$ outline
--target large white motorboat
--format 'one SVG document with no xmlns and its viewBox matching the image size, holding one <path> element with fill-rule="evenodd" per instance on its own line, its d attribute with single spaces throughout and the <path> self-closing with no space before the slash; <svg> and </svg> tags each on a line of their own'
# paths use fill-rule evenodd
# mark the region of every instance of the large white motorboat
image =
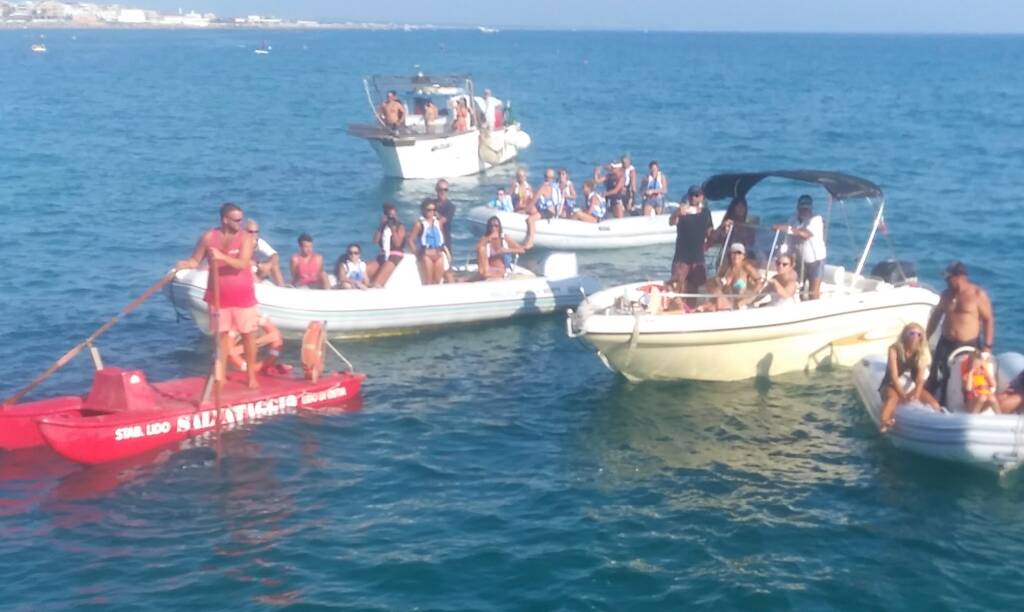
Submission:
<svg viewBox="0 0 1024 612">
<path fill-rule="evenodd" d="M 352 124 L 347 130 L 350 135 L 367 140 L 380 159 L 386 176 L 413 179 L 432 179 L 471 175 L 511 160 L 531 144 L 530 136 L 511 118 L 507 104 L 495 98 L 476 96 L 472 78 L 467 75 L 428 76 L 418 71 L 414 76 L 371 76 L 364 80 L 366 94 L 376 121 L 372 124 Z M 387 98 L 388 92 L 395 92 L 404 110 L 404 117 L 400 125 L 388 126 L 378 112 L 381 105 Z M 469 109 L 467 126 L 457 130 L 455 119 L 459 103 L 465 103 Z M 436 118 L 425 120 L 430 103 L 436 108 Z"/>
<path fill-rule="evenodd" d="M 964 406 L 961 378 L 953 375 L 947 383 L 947 402 L 942 411 L 938 413 L 922 403 L 910 403 L 898 405 L 895 412 L 895 425 L 886 435 L 895 447 L 929 457 L 965 463 L 1002 471 L 1018 467 L 1024 460 L 1024 416 L 1018 414 L 966 413 Z M 853 368 L 853 378 L 857 392 L 868 414 L 875 424 L 879 426 L 882 400 L 879 390 L 884 377 L 887 361 L 884 354 L 863 358 Z M 1005 390 L 1011 381 L 1024 370 L 1024 356 L 1019 353 L 1003 353 L 996 360 L 997 391 Z M 959 372 L 959 360 L 966 358 L 962 351 L 974 349 L 966 348 L 954 352 L 949 358 L 951 372 Z"/>
<path fill-rule="evenodd" d="M 606 366 L 633 381 L 664 379 L 727 381 L 813 369 L 825 365 L 852 365 L 866 355 L 883 352 L 908 322 L 925 323 L 939 295 L 918 285 L 909 264 L 882 261 L 868 276 L 862 272 L 883 216 L 884 200 L 881 189 L 870 181 L 834 172 L 812 171 L 772 171 L 711 176 L 702 186 L 706 197 L 713 200 L 745 196 L 749 190 L 767 176 L 818 184 L 830 194 L 829 219 L 834 205 L 843 206 L 849 199 L 865 199 L 875 206 L 868 238 L 852 270 L 836 265 L 825 265 L 820 299 L 757 307 L 757 298 L 749 307 L 705 312 L 666 311 L 662 283 L 634 283 L 610 288 L 589 296 L 575 313 L 570 311 L 567 322 L 569 336 L 577 337 L 596 351 Z M 767 266 L 774 256 L 793 248 L 778 232 L 761 236 L 752 250 L 762 266 Z M 711 299 L 712 295 L 692 295 L 690 299 Z"/>
<path fill-rule="evenodd" d="M 534 247 L 546 249 L 578 251 L 638 247 L 674 243 L 677 229 L 669 224 L 669 213 L 660 215 L 636 216 L 606 219 L 598 223 L 563 218 L 541 219 L 535 223 Z M 521 213 L 502 211 L 486 206 L 477 206 L 469 210 L 465 218 L 475 225 L 485 228 L 488 219 L 495 215 L 501 220 L 503 231 L 519 243 L 526 241 L 528 232 L 527 216 Z M 712 219 L 716 226 L 721 222 L 724 211 L 712 211 Z"/>
<path fill-rule="evenodd" d="M 407 255 L 397 267 L 384 288 L 374 289 L 318 290 L 277 286 L 265 281 L 256 285 L 256 296 L 261 314 L 268 316 L 285 337 L 300 338 L 311 321 L 325 321 L 329 336 L 337 338 L 390 335 L 415 332 L 430 328 L 508 319 L 516 317 L 554 313 L 577 305 L 585 293 L 598 289 L 598 280 L 578 274 L 575 255 L 571 253 L 551 253 L 541 263 L 541 276 L 517 265 L 506 279 L 422 286 L 415 256 Z M 207 304 L 203 301 L 208 275 L 207 269 L 180 270 L 168 288 L 168 296 L 175 308 L 186 307 L 203 333 L 209 332 Z M 455 271 L 470 278 L 475 271 L 474 265 Z"/>
</svg>

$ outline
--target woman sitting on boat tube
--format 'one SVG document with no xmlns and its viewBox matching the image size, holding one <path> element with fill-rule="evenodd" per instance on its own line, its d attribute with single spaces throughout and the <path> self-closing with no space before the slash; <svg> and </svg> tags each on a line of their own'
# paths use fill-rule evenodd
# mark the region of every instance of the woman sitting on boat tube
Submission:
<svg viewBox="0 0 1024 612">
<path fill-rule="evenodd" d="M 406 230 L 403 224 L 399 221 L 397 209 L 393 204 L 385 203 L 383 207 L 383 215 L 380 223 L 373 236 L 373 242 L 380 247 L 380 253 L 375 260 L 367 263 L 367 274 L 372 287 L 384 287 L 397 266 L 402 260 L 405 254 L 403 250 L 406 240 Z"/>
<path fill-rule="evenodd" d="M 417 253 L 423 284 L 427 285 L 440 284 L 444 279 L 446 267 L 445 262 L 444 221 L 437 214 L 437 208 L 434 199 L 427 198 L 421 204 L 421 217 L 414 225 L 408 239 L 408 247 Z"/>
<path fill-rule="evenodd" d="M 594 190 L 594 182 L 590 180 L 585 180 L 582 187 L 583 193 L 583 204 L 581 208 L 574 213 L 574 219 L 591 223 L 597 223 L 601 221 L 607 213 L 606 201 L 603 195 Z"/>
<path fill-rule="evenodd" d="M 477 257 L 479 274 L 483 280 L 500 279 L 511 273 L 513 266 L 513 256 L 525 253 L 525 249 L 510 238 L 504 235 L 500 219 L 496 215 L 488 218 L 486 230 L 477 245 Z"/>
<path fill-rule="evenodd" d="M 916 323 L 910 323 L 904 327 L 897 341 L 889 347 L 886 373 L 879 389 L 883 402 L 880 414 L 880 431 L 884 433 L 890 430 L 895 422 L 894 415 L 895 409 L 899 403 L 914 401 L 925 403 L 937 411 L 941 408 L 935 399 L 924 387 L 924 382 L 931 363 L 931 356 L 922 326 Z M 914 382 L 910 390 L 905 390 L 907 380 Z"/>
<path fill-rule="evenodd" d="M 361 260 L 361 250 L 358 244 L 353 243 L 348 246 L 345 254 L 338 258 L 335 272 L 339 289 L 365 289 L 369 287 L 368 267 L 366 262 Z"/>
</svg>

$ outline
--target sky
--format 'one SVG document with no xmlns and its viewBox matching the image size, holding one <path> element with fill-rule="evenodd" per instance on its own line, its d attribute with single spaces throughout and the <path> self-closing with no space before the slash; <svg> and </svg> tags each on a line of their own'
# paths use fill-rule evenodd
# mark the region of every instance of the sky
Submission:
<svg viewBox="0 0 1024 612">
<path fill-rule="evenodd" d="M 180 8 L 230 17 L 252 14 L 271 15 L 289 19 L 314 19 L 324 21 L 365 21 L 422 24 L 563 29 L 664 30 L 693 31 L 975 33 L 1024 33 L 1024 0 L 496 0 L 377 0 L 119 0 L 122 5 L 176 12 Z"/>
</svg>

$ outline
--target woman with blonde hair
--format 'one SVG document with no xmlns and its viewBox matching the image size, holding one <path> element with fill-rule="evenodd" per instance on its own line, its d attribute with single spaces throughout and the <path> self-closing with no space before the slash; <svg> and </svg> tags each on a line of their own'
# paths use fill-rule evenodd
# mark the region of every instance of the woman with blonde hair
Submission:
<svg viewBox="0 0 1024 612">
<path fill-rule="evenodd" d="M 880 431 L 884 433 L 890 430 L 895 422 L 894 413 L 898 404 L 912 401 L 925 403 L 937 411 L 941 409 L 939 403 L 924 387 L 924 381 L 931 364 L 931 356 L 922 326 L 916 323 L 909 323 L 903 329 L 898 339 L 889 347 L 886 374 L 879 389 L 883 402 L 880 417 Z M 914 384 L 908 391 L 906 386 L 907 379 Z"/>
</svg>

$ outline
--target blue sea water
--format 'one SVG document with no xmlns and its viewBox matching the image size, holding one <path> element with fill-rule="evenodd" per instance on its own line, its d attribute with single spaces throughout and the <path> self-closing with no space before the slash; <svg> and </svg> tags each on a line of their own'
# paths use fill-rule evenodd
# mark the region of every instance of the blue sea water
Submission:
<svg viewBox="0 0 1024 612">
<path fill-rule="evenodd" d="M 987 609 L 1016 606 L 1023 580 L 1018 554 L 1024 542 L 1023 483 L 899 453 L 876 435 L 843 370 L 727 384 L 628 384 L 565 336 L 563 321 L 557 317 L 341 345 L 368 378 L 358 412 L 284 417 L 127 467 L 82 469 L 40 452 L 0 455 L 0 599 L 4 608 L 47 609 L 90 606 L 123 609 L 338 607 L 366 609 Z M 196 32 L 46 31 L 46 55 L 29 53 L 38 31 L 0 31 L 0 262 L 0 396 L 11 394 L 183 258 L 223 200 L 239 201 L 285 254 L 303 230 L 331 260 L 352 240 L 367 244 L 382 201 L 396 201 L 407 219 L 433 183 L 385 181 L 368 146 L 344 134 L 345 124 L 369 118 L 360 78 L 367 73 L 469 71 L 512 105 L 535 142 L 519 162 L 535 179 L 546 166 L 566 166 L 578 182 L 596 165 L 629 150 L 638 166 L 659 159 L 676 195 L 714 172 L 789 167 L 836 169 L 872 178 L 886 189 L 891 239 L 901 257 L 916 261 L 924 281 L 937 286 L 947 261 L 962 258 L 996 303 L 997 351 L 1022 349 L 1020 168 L 1024 155 L 1024 39 L 1017 37 L 771 35 L 533 32 Z M 159 297 L 116 326 L 100 343 L 108 362 L 144 368 L 152 379 L 202 374 L 209 360 L 208 341 Z M 581 266 L 609 283 L 666 274 L 671 247 L 583 256 Z M 452 197 L 463 211 L 511 181 L 513 166 L 452 182 Z M 780 222 L 803 187 L 774 183 L 752 199 L 753 212 Z M 36 396 L 85 390 L 91 365 L 82 357 L 43 386 Z M 836 257 L 851 255 L 859 234 L 834 239 Z M 468 250 L 471 228 L 455 221 L 457 250 Z M 265 38 L 274 48 L 268 57 L 251 53 Z M 889 242 L 880 240 L 875 259 L 891 255 Z"/>
</svg>

